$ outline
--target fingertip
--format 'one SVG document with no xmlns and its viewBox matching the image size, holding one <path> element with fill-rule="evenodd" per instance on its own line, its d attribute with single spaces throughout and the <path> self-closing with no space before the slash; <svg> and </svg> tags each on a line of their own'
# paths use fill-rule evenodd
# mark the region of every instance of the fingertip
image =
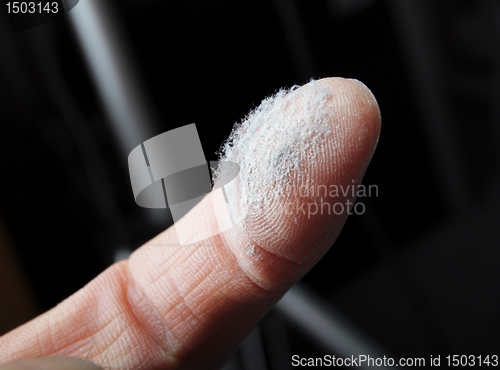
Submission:
<svg viewBox="0 0 500 370">
<path fill-rule="evenodd" d="M 333 78 L 327 78 L 320 80 L 329 85 L 332 90 L 339 91 L 345 96 L 344 103 L 347 109 L 352 115 L 356 117 L 356 123 L 361 126 L 362 130 L 366 133 L 372 135 L 376 146 L 380 132 L 381 126 L 381 112 L 376 97 L 367 85 L 358 79 L 335 77 Z"/>
<path fill-rule="evenodd" d="M 344 186 L 349 189 L 359 184 L 376 147 L 380 130 L 380 113 L 376 99 L 369 89 L 360 81 L 341 78 L 326 78 L 313 81 L 297 89 L 284 90 L 265 100 L 242 124 L 237 126 L 225 148 L 225 159 L 240 164 L 240 176 L 226 187 L 232 213 L 236 215 L 243 233 L 237 229 L 224 234 L 228 244 L 246 271 L 251 273 L 253 280 L 272 290 L 283 281 L 287 287 L 314 264 L 334 241 L 347 216 L 347 205 L 343 213 L 332 212 L 333 205 L 353 201 L 352 196 L 325 199 L 300 195 L 301 189 L 316 187 Z M 323 202 L 329 202 L 326 213 L 309 214 L 309 210 L 315 213 Z"/>
</svg>

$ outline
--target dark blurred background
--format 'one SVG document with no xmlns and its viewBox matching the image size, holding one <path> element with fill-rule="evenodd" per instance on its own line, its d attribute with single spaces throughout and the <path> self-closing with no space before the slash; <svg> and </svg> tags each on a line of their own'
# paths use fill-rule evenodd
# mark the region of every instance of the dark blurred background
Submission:
<svg viewBox="0 0 500 370">
<path fill-rule="evenodd" d="M 103 27 L 99 29 L 82 11 L 97 0 L 83 0 L 67 15 L 30 30 L 12 33 L 3 7 L 0 13 L 0 329 L 4 333 L 66 298 L 111 264 L 171 224 L 167 211 L 143 210 L 134 203 L 127 168 L 127 150 L 158 133 L 195 122 L 208 160 L 212 159 L 231 129 L 250 109 L 281 87 L 306 83 L 312 78 L 340 76 L 361 79 L 377 96 L 383 119 L 381 139 L 363 183 L 378 185 L 378 197 L 365 198 L 366 214 L 350 217 L 335 246 L 304 279 L 304 286 L 321 301 L 331 319 L 347 323 L 363 338 L 396 357 L 438 354 L 497 354 L 500 349 L 500 257 L 499 241 L 500 75 L 500 3 L 493 0 L 374 0 L 132 1 L 102 1 L 95 11 Z M 264 320 L 259 335 L 267 369 L 288 369 L 291 361 L 275 356 L 278 351 L 306 356 L 336 353 L 336 348 L 283 311 L 275 310 Z M 128 120 L 140 133 L 120 136 L 120 120 Z M 108 40 L 113 60 L 101 59 L 99 41 Z M 244 353 L 230 366 L 251 369 Z M 122 104 L 131 111 L 124 119 L 115 110 Z M 127 81 L 116 90 L 105 89 L 120 79 Z M 281 351 L 269 343 L 282 342 Z"/>
</svg>

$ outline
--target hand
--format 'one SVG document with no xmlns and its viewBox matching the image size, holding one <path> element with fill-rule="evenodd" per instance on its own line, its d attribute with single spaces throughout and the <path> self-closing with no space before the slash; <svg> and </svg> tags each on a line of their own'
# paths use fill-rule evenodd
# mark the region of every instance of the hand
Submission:
<svg viewBox="0 0 500 370">
<path fill-rule="evenodd" d="M 238 347 L 247 334 L 290 287 L 312 268 L 334 242 L 347 217 L 347 211 L 339 215 L 329 213 L 303 214 L 301 210 L 290 212 L 282 205 L 303 202 L 316 205 L 319 199 L 286 192 L 290 187 L 297 189 L 304 184 L 356 186 L 360 182 L 376 146 L 380 128 L 380 114 L 374 97 L 364 85 L 356 81 L 334 78 L 314 81 L 276 100 L 272 108 L 262 110 L 246 132 L 247 137 L 235 144 L 228 159 L 241 165 L 240 174 L 228 195 L 232 210 L 239 213 L 246 205 L 248 213 L 242 223 L 226 232 L 189 246 L 178 246 L 175 228 L 170 228 L 134 252 L 129 259 L 113 265 L 79 291 L 51 310 L 0 338 L 0 364 L 22 359 L 58 355 L 90 360 L 97 364 L 118 369 L 215 369 L 220 367 Z M 197 232 L 217 229 L 223 204 L 209 194 L 174 227 L 190 231 L 195 236 Z M 82 368 L 62 363 L 76 359 L 54 357 L 28 360 L 38 362 L 41 369 Z M 7 365 L 1 369 L 33 369 L 21 362 Z M 329 201 L 355 200 L 348 197 Z"/>
</svg>

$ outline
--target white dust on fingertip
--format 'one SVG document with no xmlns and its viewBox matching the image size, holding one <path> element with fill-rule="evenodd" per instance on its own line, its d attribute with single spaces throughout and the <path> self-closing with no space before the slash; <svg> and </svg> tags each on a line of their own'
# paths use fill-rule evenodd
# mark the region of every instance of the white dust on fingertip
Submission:
<svg viewBox="0 0 500 370">
<path fill-rule="evenodd" d="M 319 163 L 325 160 L 325 146 L 320 144 L 331 131 L 339 129 L 332 124 L 332 117 L 335 107 L 332 106 L 332 89 L 320 81 L 311 81 L 308 86 L 301 88 L 295 86 L 289 89 L 281 89 L 274 95 L 264 99 L 258 107 L 248 114 L 242 122 L 235 125 L 228 139 L 222 146 L 219 153 L 219 161 L 229 161 L 237 163 L 240 167 L 239 175 L 225 187 L 231 213 L 234 221 L 245 223 L 245 217 L 250 210 L 254 214 L 261 214 L 268 207 L 281 199 L 285 194 L 287 187 L 296 185 L 289 182 L 299 182 L 307 185 L 310 181 L 308 172 L 302 169 L 304 163 Z M 215 171 L 214 180 L 225 169 L 221 166 Z"/>
</svg>

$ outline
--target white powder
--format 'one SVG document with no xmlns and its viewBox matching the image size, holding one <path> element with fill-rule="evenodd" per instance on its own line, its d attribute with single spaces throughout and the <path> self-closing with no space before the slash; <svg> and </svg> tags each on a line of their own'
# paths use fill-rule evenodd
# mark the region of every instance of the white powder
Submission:
<svg viewBox="0 0 500 370">
<path fill-rule="evenodd" d="M 247 255 L 253 256 L 259 253 L 259 252 L 252 243 L 247 243 Z"/>
<path fill-rule="evenodd" d="M 310 183 L 309 172 L 303 170 L 304 164 L 321 163 L 325 160 L 324 145 L 319 145 L 334 128 L 332 121 L 332 90 L 323 83 L 312 81 L 308 86 L 300 89 L 296 86 L 278 91 L 275 95 L 266 99 L 240 123 L 235 125 L 231 134 L 220 150 L 219 160 L 235 162 L 240 166 L 239 176 L 225 187 L 231 212 L 235 222 L 241 222 L 244 226 L 248 219 L 258 217 L 270 207 L 277 204 L 287 196 L 287 186 L 295 186 L 299 183 L 306 184 Z M 215 179 L 224 169 L 223 165 L 215 171 Z M 299 225 L 295 218 L 294 223 Z"/>
</svg>

